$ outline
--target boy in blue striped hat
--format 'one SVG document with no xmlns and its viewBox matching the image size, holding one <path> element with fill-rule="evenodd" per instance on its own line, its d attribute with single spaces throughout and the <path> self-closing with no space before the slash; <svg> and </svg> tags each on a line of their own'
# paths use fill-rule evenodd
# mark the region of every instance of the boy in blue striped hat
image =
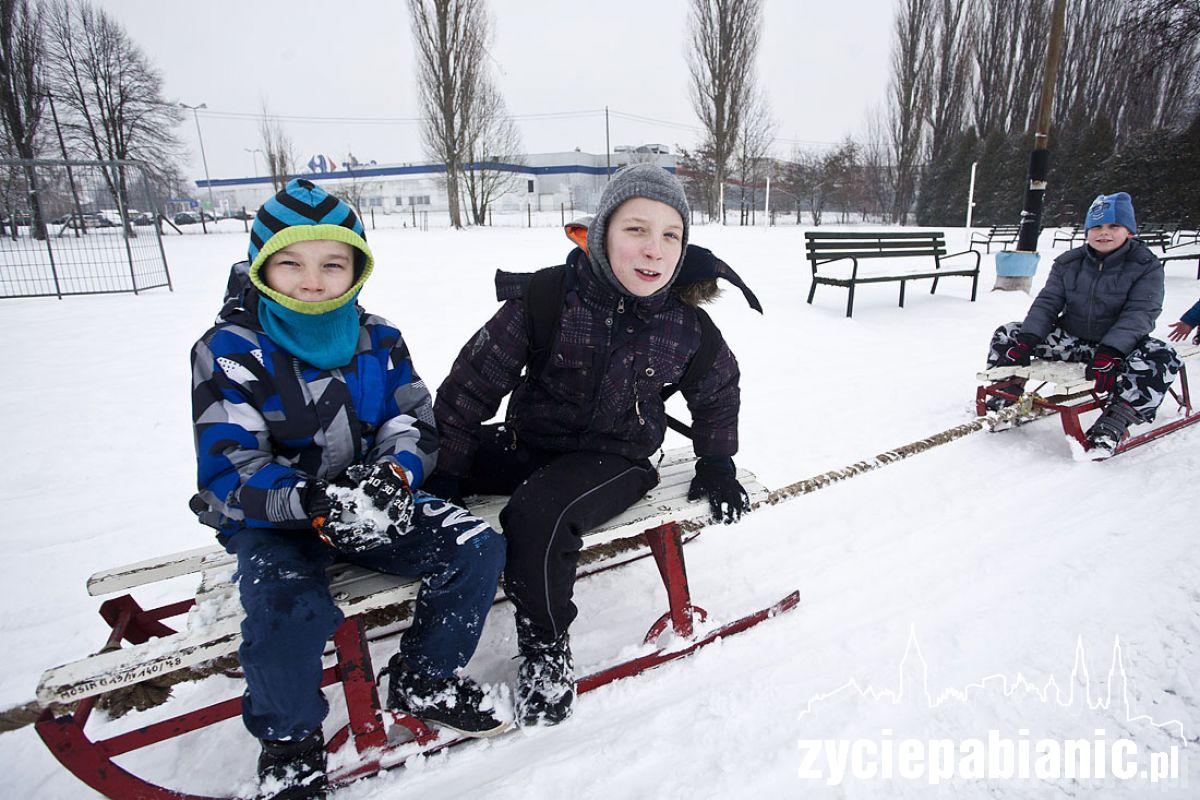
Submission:
<svg viewBox="0 0 1200 800">
<path fill-rule="evenodd" d="M 415 372 L 405 343 L 395 325 L 360 308 L 355 301 L 375 264 L 355 210 L 307 180 L 297 179 L 263 205 L 254 221 L 248 261 L 235 264 L 219 320 L 192 349 L 192 397 L 199 491 L 191 506 L 238 562 L 237 581 L 245 614 L 239 655 L 246 679 L 242 716 L 249 731 L 263 743 L 259 764 L 261 797 L 322 798 L 327 784 L 321 724 L 329 708 L 320 689 L 324 646 L 344 617 L 330 596 L 326 568 L 343 560 L 378 571 L 423 579 L 411 626 L 389 664 L 389 706 L 469 735 L 487 736 L 506 727 L 490 697 L 474 682 L 457 674 L 475 650 L 505 556 L 505 540 L 482 520 L 419 489 L 437 459 L 438 443 L 429 391 Z"/>
</svg>

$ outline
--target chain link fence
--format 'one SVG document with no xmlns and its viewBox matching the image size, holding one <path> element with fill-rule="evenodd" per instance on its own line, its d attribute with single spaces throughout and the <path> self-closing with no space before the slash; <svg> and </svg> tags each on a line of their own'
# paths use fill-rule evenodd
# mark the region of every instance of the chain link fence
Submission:
<svg viewBox="0 0 1200 800">
<path fill-rule="evenodd" d="M 158 202 L 145 163 L 127 161 L 53 160 L 0 159 L 0 298 L 55 296 L 134 292 L 171 285 L 160 229 L 162 203 Z"/>
</svg>

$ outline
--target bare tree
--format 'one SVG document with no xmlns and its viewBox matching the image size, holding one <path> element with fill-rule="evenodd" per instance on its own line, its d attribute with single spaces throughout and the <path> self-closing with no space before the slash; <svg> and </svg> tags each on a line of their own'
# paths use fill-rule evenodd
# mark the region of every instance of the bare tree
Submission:
<svg viewBox="0 0 1200 800">
<path fill-rule="evenodd" d="M 56 98 L 61 97 L 66 111 L 63 126 L 75 148 L 101 161 L 133 159 L 144 161 L 152 174 L 177 160 L 183 150 L 174 132 L 181 119 L 181 109 L 163 99 L 161 76 L 127 32 L 102 9 L 86 1 L 59 0 L 47 13 L 48 79 Z M 101 169 L 118 210 L 128 210 L 128 187 L 125 169 Z M 124 219 L 127 235 L 134 235 L 129 219 Z"/>
<path fill-rule="evenodd" d="M 43 10 L 39 0 L 0 0 L 0 112 L 3 116 L 6 149 L 20 159 L 31 160 L 36 157 L 36 141 L 45 99 L 45 88 L 42 77 L 45 66 L 45 50 L 42 36 Z M 30 210 L 33 235 L 41 240 L 47 236 L 37 178 L 32 165 L 23 165 L 24 181 Z"/>
<path fill-rule="evenodd" d="M 739 132 L 735 166 L 740 187 L 740 225 L 754 224 L 753 216 L 756 199 L 756 187 L 765 180 L 766 155 L 774 139 L 775 124 L 772 118 L 768 101 L 760 92 L 754 92 L 742 117 L 742 124 Z M 748 187 L 751 192 L 749 204 L 746 195 Z"/>
<path fill-rule="evenodd" d="M 860 149 L 863 180 L 865 185 L 864 200 L 866 206 L 863 211 L 865 221 L 867 214 L 872 212 L 879 220 L 890 214 L 895 183 L 887 121 L 882 110 L 878 107 L 874 107 L 868 113 Z"/>
<path fill-rule="evenodd" d="M 894 223 L 903 224 L 915 195 L 917 174 L 929 94 L 926 77 L 931 57 L 927 24 L 932 0 L 899 0 L 896 14 L 892 56 L 892 77 L 889 90 L 892 161 L 895 172 L 895 187 L 891 215 Z"/>
<path fill-rule="evenodd" d="M 431 157 L 444 164 L 450 222 L 455 229 L 463 227 L 460 200 L 460 178 L 467 148 L 469 120 L 475 117 L 474 108 L 482 100 L 481 85 L 485 77 L 486 43 L 489 37 L 490 25 L 483 0 L 409 0 L 413 36 L 417 54 L 417 77 L 423 115 L 422 135 L 425 147 Z"/>
<path fill-rule="evenodd" d="M 935 0 L 932 51 L 928 74 L 928 99 L 926 106 L 929 131 L 928 143 L 929 161 L 936 161 L 943 157 L 952 139 L 962 129 L 966 108 L 966 96 L 971 75 L 970 40 L 966 25 L 966 14 L 969 10 L 968 0 Z"/>
<path fill-rule="evenodd" d="M 291 177 L 295 175 L 298 158 L 292 141 L 277 118 L 271 115 L 265 101 L 262 105 L 262 115 L 259 126 L 260 141 L 266 164 L 267 171 L 271 178 L 273 191 L 277 192 L 283 189 Z"/>
<path fill-rule="evenodd" d="M 713 197 L 715 202 L 721 203 L 722 190 L 736 147 L 743 116 L 752 98 L 754 82 L 753 68 L 760 41 L 762 10 L 761 0 L 691 0 L 689 49 L 688 56 L 693 107 L 705 130 L 704 149 L 710 153 L 715 168 Z"/>
<path fill-rule="evenodd" d="M 514 190 L 520 178 L 520 174 L 509 166 L 500 167 L 501 158 L 508 165 L 518 166 L 524 163 L 520 131 L 508 113 L 502 98 L 490 81 L 485 79 L 481 81 L 478 99 L 465 121 L 466 141 L 461 177 L 466 210 L 475 225 L 485 224 L 489 207 L 503 195 Z"/>
</svg>

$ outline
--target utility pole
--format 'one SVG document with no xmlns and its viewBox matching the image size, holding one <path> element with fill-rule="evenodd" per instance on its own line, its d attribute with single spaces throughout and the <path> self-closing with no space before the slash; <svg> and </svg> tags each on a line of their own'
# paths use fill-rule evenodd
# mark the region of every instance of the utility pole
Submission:
<svg viewBox="0 0 1200 800">
<path fill-rule="evenodd" d="M 609 131 L 609 111 L 607 106 L 605 106 L 606 156 L 606 183 L 611 177 L 611 149 Z"/>
<path fill-rule="evenodd" d="M 966 218 L 965 227 L 970 230 L 973 214 L 973 208 L 975 204 L 973 200 L 975 184 L 977 161 L 971 164 L 969 189 L 966 213 Z"/>
<path fill-rule="evenodd" d="M 180 102 L 179 106 L 185 109 L 192 110 L 197 130 L 198 139 L 201 152 L 210 203 L 212 209 L 214 221 L 216 210 L 215 203 L 212 192 L 211 179 L 209 174 L 203 142 L 201 130 L 198 119 L 198 110 L 207 108 L 206 103 L 193 106 Z M 200 218 L 204 233 L 208 233 L 204 217 L 204 212 L 201 207 Z"/>
<path fill-rule="evenodd" d="M 244 151 L 250 153 L 252 157 L 252 166 L 253 168 L 252 177 L 258 177 L 258 171 L 256 154 L 261 153 L 261 149 L 257 148 L 243 148 Z"/>
<path fill-rule="evenodd" d="M 1065 9 L 1065 0 L 1055 0 L 1052 15 L 1052 22 L 1034 141 L 1034 148 L 1031 154 L 1026 192 L 1021 216 L 1019 238 L 1014 252 L 996 254 L 997 279 L 994 289 L 1010 291 L 1017 290 L 1029 292 L 1039 259 L 1037 250 L 1044 196 L 1046 191 L 1049 163 L 1049 137 L 1050 117 L 1062 46 Z"/>
</svg>

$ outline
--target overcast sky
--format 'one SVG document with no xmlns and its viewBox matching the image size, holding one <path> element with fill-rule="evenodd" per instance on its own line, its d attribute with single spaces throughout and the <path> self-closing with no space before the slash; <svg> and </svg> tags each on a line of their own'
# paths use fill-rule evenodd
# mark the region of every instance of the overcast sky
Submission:
<svg viewBox="0 0 1200 800">
<path fill-rule="evenodd" d="M 121 22 L 163 73 L 167 99 L 208 106 L 199 115 L 210 174 L 215 178 L 249 175 L 255 156 L 244 149 L 259 147 L 256 117 L 264 104 L 281 118 L 304 160 L 320 152 L 340 161 L 351 151 L 359 160 L 386 163 L 423 160 L 417 124 L 402 120 L 419 116 L 407 6 L 404 0 L 345 0 L 339 3 L 272 0 L 105 0 L 100 4 Z M 584 3 L 543 0 L 489 0 L 494 26 L 490 66 L 512 114 L 517 115 L 527 153 L 580 149 L 601 154 L 605 149 L 603 106 L 609 106 L 612 145 L 661 142 L 691 146 L 700 138 L 689 99 L 685 51 L 687 0 L 612 0 Z M 892 14 L 892 0 L 765 0 L 764 28 L 758 72 L 778 125 L 775 152 L 786 155 L 797 143 L 832 143 L 860 129 L 869 109 L 883 102 L 887 83 Z M 190 152 L 189 177 L 203 177 L 195 125 L 190 115 L 178 132 Z M 624 114 L 650 118 L 666 124 L 629 120 Z M 580 113 L 551 119 L 538 115 Z"/>
</svg>

